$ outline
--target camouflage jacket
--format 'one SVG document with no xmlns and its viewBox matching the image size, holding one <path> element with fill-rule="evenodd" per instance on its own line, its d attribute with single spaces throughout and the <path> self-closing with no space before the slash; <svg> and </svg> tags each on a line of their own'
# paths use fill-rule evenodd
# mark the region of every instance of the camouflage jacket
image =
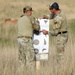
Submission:
<svg viewBox="0 0 75 75">
<path fill-rule="evenodd" d="M 50 34 L 52 35 L 56 35 L 60 32 L 67 31 L 67 20 L 65 15 L 63 11 L 62 13 L 61 9 L 60 12 L 57 14 L 56 15 L 52 14 L 49 15 L 50 21 Z"/>
</svg>

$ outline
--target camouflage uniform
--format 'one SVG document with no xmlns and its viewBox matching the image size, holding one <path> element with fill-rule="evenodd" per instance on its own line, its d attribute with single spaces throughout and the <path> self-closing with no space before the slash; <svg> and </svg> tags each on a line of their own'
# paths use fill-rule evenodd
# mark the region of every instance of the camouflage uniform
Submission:
<svg viewBox="0 0 75 75">
<path fill-rule="evenodd" d="M 50 14 L 49 16 L 50 20 L 50 34 L 53 36 L 55 36 L 56 45 L 55 49 L 56 47 L 56 58 L 55 56 L 56 60 L 55 58 L 56 62 L 55 64 L 57 65 L 55 67 L 56 71 L 56 75 L 64 75 L 63 71 L 64 73 L 64 65 L 65 61 L 64 63 L 65 59 L 65 49 L 64 49 L 68 39 L 67 26 L 67 20 L 65 15 L 64 12 L 63 13 L 60 9 L 59 12 L 59 13 L 55 15 L 54 14 Z"/>
<path fill-rule="evenodd" d="M 56 36 L 56 40 L 55 38 L 56 42 L 56 48 L 57 56 L 57 60 L 58 62 L 63 59 L 64 54 L 63 56 L 65 49 L 64 51 L 65 44 L 66 44 L 68 39 L 67 28 L 67 20 L 65 14 L 60 10 L 58 14 L 54 15 L 55 14 L 51 14 L 49 15 L 50 21 L 50 27 L 51 25 L 50 29 L 50 33 L 52 36 Z"/>
<path fill-rule="evenodd" d="M 54 69 L 55 73 L 52 75 L 64 75 L 63 71 L 64 72 L 66 72 L 64 66 L 65 62 L 64 62 L 66 58 L 65 57 L 65 49 L 64 49 L 68 39 L 67 23 L 67 20 L 64 12 L 62 12 L 59 8 L 59 6 L 57 2 L 52 3 L 54 4 L 49 5 L 49 9 L 51 13 L 52 14 L 46 15 L 45 15 L 42 17 L 41 18 L 51 19 L 50 20 L 50 31 L 49 32 L 45 30 L 41 31 L 44 33 L 42 34 L 46 34 L 50 33 L 50 35 L 54 36 L 56 43 L 56 48 L 55 52 L 56 50 L 55 60 L 53 56 L 54 61 L 54 65 L 55 71 Z"/>
<path fill-rule="evenodd" d="M 38 24 L 33 16 L 27 16 L 27 14 L 26 14 L 21 17 L 20 18 L 18 21 L 18 40 L 19 54 L 19 60 L 20 64 L 24 65 L 25 67 L 31 70 L 33 70 L 31 69 L 35 67 L 34 55 L 35 57 L 34 52 L 34 51 L 32 43 L 32 39 L 33 31 L 34 29 L 38 31 L 39 29 L 39 24 Z M 28 6 L 27 8 L 29 8 Z"/>
</svg>

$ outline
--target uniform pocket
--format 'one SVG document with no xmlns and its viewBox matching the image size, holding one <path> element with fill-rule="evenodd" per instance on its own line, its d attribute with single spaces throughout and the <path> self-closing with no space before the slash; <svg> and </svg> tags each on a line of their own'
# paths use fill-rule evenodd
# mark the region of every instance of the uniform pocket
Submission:
<svg viewBox="0 0 75 75">
<path fill-rule="evenodd" d="M 29 38 L 23 38 L 23 43 L 25 43 L 29 42 Z"/>
<path fill-rule="evenodd" d="M 56 42 L 58 44 L 65 44 L 67 42 L 68 38 L 67 36 L 59 35 L 58 37 L 57 35 Z"/>
</svg>

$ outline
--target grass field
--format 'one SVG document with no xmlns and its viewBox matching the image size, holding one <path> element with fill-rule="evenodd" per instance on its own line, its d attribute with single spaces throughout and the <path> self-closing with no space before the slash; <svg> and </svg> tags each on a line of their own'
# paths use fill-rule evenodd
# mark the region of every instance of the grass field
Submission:
<svg viewBox="0 0 75 75">
<path fill-rule="evenodd" d="M 0 54 L 1 52 L 0 57 L 0 75 L 30 75 L 28 74 L 26 74 L 25 70 L 18 72 L 18 54 L 17 37 L 17 26 L 18 25 L 9 23 L 7 24 L 0 24 Z M 74 36 L 75 32 L 75 16 L 74 18 L 75 14 L 75 1 L 73 0 L 68 0 L 70 1 L 65 0 L 61 1 L 60 0 L 56 0 L 57 1 L 60 5 L 61 9 L 65 12 L 66 12 L 66 14 L 68 21 L 69 33 L 69 37 L 68 42 L 66 46 L 65 57 L 64 63 L 60 69 L 60 74 L 63 75 L 75 75 L 75 58 L 74 60 L 75 54 L 75 34 Z M 36 17 L 38 17 L 44 14 L 49 14 L 48 5 L 53 2 L 56 1 L 54 0 L 36 0 L 38 1 L 34 0 L 1 0 L 0 3 L 0 15 L 1 13 L 0 18 L 0 22 L 1 22 L 6 19 L 9 18 L 19 18 L 22 13 L 22 9 L 25 5 L 29 5 L 32 6 L 34 11 L 33 14 Z M 53 41 L 50 42 L 50 46 L 49 61 L 45 62 L 41 62 L 41 69 L 38 75 L 56 75 L 57 70 L 56 66 L 57 68 L 55 57 L 55 51 L 54 38 Z M 35 75 L 36 74 L 29 74 L 31 75 Z M 64 71 L 63 69 L 64 67 Z"/>
</svg>

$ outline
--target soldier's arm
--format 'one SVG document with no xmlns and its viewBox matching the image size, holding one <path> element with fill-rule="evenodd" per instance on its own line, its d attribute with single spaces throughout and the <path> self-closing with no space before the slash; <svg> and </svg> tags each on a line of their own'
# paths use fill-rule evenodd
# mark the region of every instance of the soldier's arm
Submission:
<svg viewBox="0 0 75 75">
<path fill-rule="evenodd" d="M 51 30 L 50 29 L 50 34 L 53 35 L 57 35 L 60 30 L 62 21 L 62 18 L 60 17 L 55 17 L 57 18 L 53 19 L 54 20 L 49 23 L 53 22 L 52 25 L 53 26 Z"/>
<path fill-rule="evenodd" d="M 33 16 L 31 19 L 31 21 L 33 29 L 38 31 L 40 29 L 39 22 L 40 21 L 36 20 Z"/>
</svg>

